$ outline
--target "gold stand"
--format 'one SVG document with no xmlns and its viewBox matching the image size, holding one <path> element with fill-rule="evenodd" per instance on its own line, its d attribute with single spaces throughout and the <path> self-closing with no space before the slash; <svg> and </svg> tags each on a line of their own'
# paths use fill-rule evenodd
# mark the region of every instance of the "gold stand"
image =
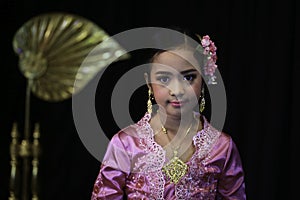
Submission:
<svg viewBox="0 0 300 200">
<path fill-rule="evenodd" d="M 10 193 L 9 200 L 29 200 L 27 199 L 37 200 L 39 199 L 38 178 L 38 171 L 40 151 L 41 151 L 39 140 L 40 136 L 39 124 L 37 122 L 35 125 L 35 129 L 33 133 L 33 139 L 32 143 L 29 139 L 24 139 L 19 143 L 19 134 L 16 123 L 14 123 L 11 133 L 12 140 L 10 146 L 10 150 L 11 162 L 10 160 L 11 167 L 10 182 L 9 187 Z M 31 192 L 29 187 L 31 184 Z"/>
<path fill-rule="evenodd" d="M 40 136 L 40 128 L 38 123 L 35 124 L 34 131 L 31 138 L 30 131 L 30 93 L 32 85 L 32 79 L 29 79 L 28 82 L 26 94 L 25 111 L 25 122 L 24 137 L 19 144 L 19 134 L 18 130 L 17 123 L 14 123 L 11 133 L 12 140 L 10 146 L 11 165 L 10 188 L 10 195 L 9 200 L 29 200 L 30 195 L 32 200 L 38 200 L 38 171 L 40 151 L 41 151 L 39 140 Z M 19 167 L 22 167 L 20 171 Z M 31 186 L 31 191 L 29 187 L 29 186 Z"/>
</svg>

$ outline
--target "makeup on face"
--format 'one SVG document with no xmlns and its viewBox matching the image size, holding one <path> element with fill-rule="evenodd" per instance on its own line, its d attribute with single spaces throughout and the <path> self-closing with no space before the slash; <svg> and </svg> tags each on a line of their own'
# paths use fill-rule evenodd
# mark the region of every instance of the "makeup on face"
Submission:
<svg viewBox="0 0 300 200">
<path fill-rule="evenodd" d="M 192 102 L 192 97 L 196 97 L 200 96 L 200 92 L 202 83 L 202 78 L 200 72 L 196 68 L 183 58 L 176 54 L 168 52 L 164 52 L 156 56 L 152 65 L 150 80 L 156 102 L 165 109 L 176 110 L 185 108 L 191 110 L 192 110 L 192 107 L 188 105 Z M 187 52 L 186 55 L 189 55 Z M 190 56 L 192 56 L 191 52 Z"/>
</svg>

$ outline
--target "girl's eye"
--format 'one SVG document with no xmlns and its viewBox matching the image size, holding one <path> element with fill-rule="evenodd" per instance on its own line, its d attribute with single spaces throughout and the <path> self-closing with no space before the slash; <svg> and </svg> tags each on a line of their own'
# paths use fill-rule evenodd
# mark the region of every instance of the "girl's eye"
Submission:
<svg viewBox="0 0 300 200">
<path fill-rule="evenodd" d="M 169 82 L 170 78 L 166 76 L 161 76 L 163 77 L 159 77 L 157 78 L 160 82 L 165 84 Z"/>
<path fill-rule="evenodd" d="M 192 74 L 188 74 L 190 75 L 186 75 L 182 78 L 185 80 L 191 82 L 196 78 L 196 75 Z"/>
</svg>

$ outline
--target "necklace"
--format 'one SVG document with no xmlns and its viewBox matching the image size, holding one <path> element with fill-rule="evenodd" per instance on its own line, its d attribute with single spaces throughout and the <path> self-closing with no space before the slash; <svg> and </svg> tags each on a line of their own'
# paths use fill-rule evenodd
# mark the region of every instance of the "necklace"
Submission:
<svg viewBox="0 0 300 200">
<path fill-rule="evenodd" d="M 172 158 L 162 169 L 162 171 L 167 175 L 165 176 L 169 177 L 171 182 L 177 184 L 180 179 L 187 173 L 188 166 L 177 156 L 180 145 L 178 145 L 178 147 L 174 149 Z M 193 120 L 191 124 L 189 127 L 186 132 L 184 136 L 184 139 L 188 134 L 193 124 Z M 167 129 L 163 126 L 162 125 L 162 130 L 165 134 L 167 133 Z"/>
</svg>

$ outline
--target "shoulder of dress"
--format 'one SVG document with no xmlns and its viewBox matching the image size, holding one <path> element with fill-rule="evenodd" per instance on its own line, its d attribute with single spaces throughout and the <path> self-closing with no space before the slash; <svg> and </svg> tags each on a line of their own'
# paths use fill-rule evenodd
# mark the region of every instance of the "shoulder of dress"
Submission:
<svg viewBox="0 0 300 200">
<path fill-rule="evenodd" d="M 217 129 L 208 122 L 206 120 L 206 123 L 204 127 L 204 132 L 208 135 L 209 135 L 211 139 L 214 138 L 215 138 L 215 143 L 219 142 L 217 141 L 224 143 L 230 143 L 232 141 L 232 137 L 227 133 L 223 131 L 221 131 Z"/>
<path fill-rule="evenodd" d="M 128 137 L 140 137 L 141 128 L 143 130 L 149 128 L 149 121 L 151 117 L 147 112 L 139 121 L 133 124 L 129 125 L 128 126 L 123 128 L 116 133 L 113 137 L 117 138 L 116 137 L 120 138 L 120 139 Z"/>
<path fill-rule="evenodd" d="M 229 134 L 222 131 L 221 133 L 220 131 L 220 138 L 222 138 L 228 141 L 232 140 L 232 138 Z"/>
<path fill-rule="evenodd" d="M 130 137 L 134 137 L 138 134 L 135 133 L 137 132 L 136 127 L 135 125 L 130 125 L 128 126 L 124 128 L 123 128 L 116 133 L 113 137 L 114 138 L 120 138 L 122 140 L 123 138 Z"/>
<path fill-rule="evenodd" d="M 224 132 L 220 132 L 218 139 L 216 142 L 217 145 L 218 143 L 218 146 L 228 147 L 231 146 L 232 141 L 232 137 L 228 134 Z"/>
</svg>

